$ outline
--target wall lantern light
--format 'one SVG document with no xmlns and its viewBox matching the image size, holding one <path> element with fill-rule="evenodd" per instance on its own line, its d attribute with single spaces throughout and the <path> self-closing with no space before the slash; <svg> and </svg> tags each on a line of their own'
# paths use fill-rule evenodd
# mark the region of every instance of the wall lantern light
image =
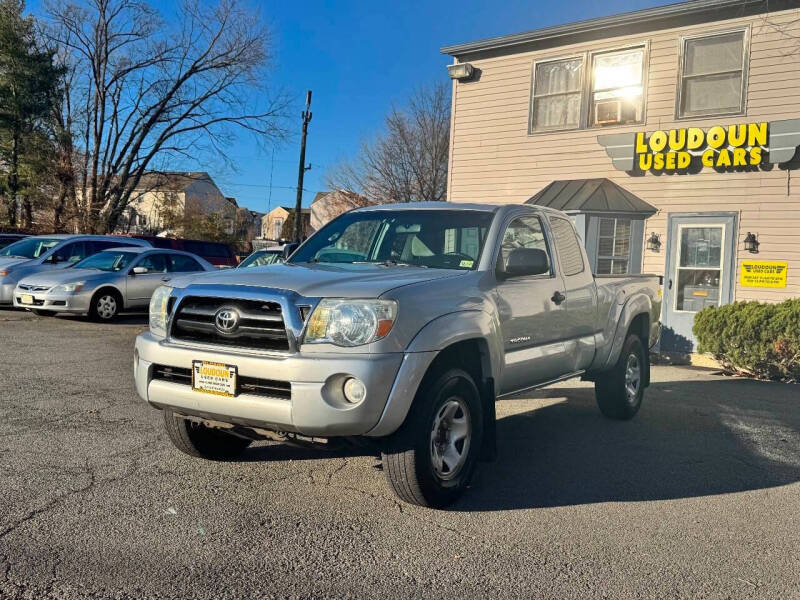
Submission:
<svg viewBox="0 0 800 600">
<path fill-rule="evenodd" d="M 744 240 L 744 246 L 746 250 L 752 253 L 758 253 L 758 249 L 760 244 L 757 238 L 757 234 L 755 234 L 748 232 Z"/>
<path fill-rule="evenodd" d="M 469 80 L 472 76 L 474 72 L 474 67 L 469 63 L 457 63 L 446 66 L 451 79 L 461 81 Z"/>
<path fill-rule="evenodd" d="M 646 242 L 646 249 L 655 252 L 659 252 L 661 247 L 661 242 L 657 233 L 652 232 Z"/>
</svg>

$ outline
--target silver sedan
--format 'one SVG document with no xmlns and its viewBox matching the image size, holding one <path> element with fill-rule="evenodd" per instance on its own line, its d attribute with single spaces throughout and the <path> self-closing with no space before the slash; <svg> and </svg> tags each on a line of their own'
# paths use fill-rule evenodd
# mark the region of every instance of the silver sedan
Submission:
<svg viewBox="0 0 800 600">
<path fill-rule="evenodd" d="M 28 309 L 41 316 L 48 316 L 57 313 L 88 314 L 96 320 L 107 321 L 113 319 L 122 310 L 146 309 L 155 289 L 178 276 L 199 272 L 216 270 L 212 264 L 197 256 L 187 252 L 141 247 L 125 247 L 106 250 L 86 258 L 67 269 L 40 273 L 20 280 L 14 291 L 13 302 L 15 307 Z"/>
</svg>

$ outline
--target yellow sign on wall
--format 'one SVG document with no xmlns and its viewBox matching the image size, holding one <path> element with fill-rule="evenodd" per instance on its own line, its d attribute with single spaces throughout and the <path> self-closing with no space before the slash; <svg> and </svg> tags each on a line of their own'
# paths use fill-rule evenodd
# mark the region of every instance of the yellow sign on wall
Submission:
<svg viewBox="0 0 800 600">
<path fill-rule="evenodd" d="M 768 261 L 760 261 L 746 260 L 741 262 L 740 273 L 740 285 L 747 287 L 770 288 L 785 288 L 787 284 L 788 263 L 784 262 Z"/>
</svg>

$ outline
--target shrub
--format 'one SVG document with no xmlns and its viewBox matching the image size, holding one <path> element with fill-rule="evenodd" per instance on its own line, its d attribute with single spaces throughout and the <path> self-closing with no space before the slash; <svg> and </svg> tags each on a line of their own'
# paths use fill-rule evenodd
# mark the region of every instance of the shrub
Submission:
<svg viewBox="0 0 800 600">
<path fill-rule="evenodd" d="M 757 302 L 739 302 L 718 307 L 707 307 L 696 315 L 693 331 L 698 341 L 698 351 L 710 353 L 729 370 L 743 372 L 759 378 L 800 380 L 800 298 L 787 300 L 779 304 L 769 304 Z"/>
</svg>

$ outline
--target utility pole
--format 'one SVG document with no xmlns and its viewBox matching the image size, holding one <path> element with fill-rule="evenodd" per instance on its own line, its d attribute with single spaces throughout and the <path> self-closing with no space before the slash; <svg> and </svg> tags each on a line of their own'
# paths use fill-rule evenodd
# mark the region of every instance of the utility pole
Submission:
<svg viewBox="0 0 800 600">
<path fill-rule="evenodd" d="M 295 210 L 295 242 L 301 242 L 303 237 L 301 208 L 303 188 L 304 176 L 305 171 L 310 169 L 311 165 L 305 166 L 306 139 L 308 129 L 308 125 L 312 118 L 312 114 L 310 108 L 312 92 L 308 89 L 306 97 L 306 108 L 301 115 L 303 120 L 299 166 L 297 192 Z"/>
</svg>

